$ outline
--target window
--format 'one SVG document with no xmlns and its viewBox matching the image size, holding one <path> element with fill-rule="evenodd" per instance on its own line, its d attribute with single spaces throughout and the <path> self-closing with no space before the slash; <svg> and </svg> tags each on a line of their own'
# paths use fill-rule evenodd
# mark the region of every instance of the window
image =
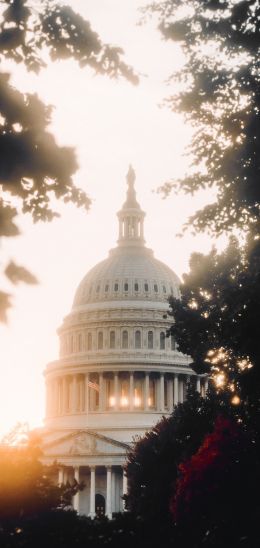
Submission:
<svg viewBox="0 0 260 548">
<path fill-rule="evenodd" d="M 165 334 L 166 333 L 162 332 L 160 334 L 160 349 L 165 349 Z"/>
<path fill-rule="evenodd" d="M 156 284 L 154 284 L 154 290 L 157 294 L 158 290 L 158 285 Z"/>
<path fill-rule="evenodd" d="M 92 333 L 88 333 L 87 344 L 87 348 L 88 350 L 92 350 Z"/>
<path fill-rule="evenodd" d="M 163 292 L 166 293 L 166 288 L 164 284 L 163 287 Z"/>
<path fill-rule="evenodd" d="M 139 291 L 139 288 L 138 283 L 135 283 L 134 285 L 134 289 L 135 291 Z"/>
<path fill-rule="evenodd" d="M 101 349 L 103 349 L 103 332 L 99 332 L 98 335 L 98 347 L 99 351 Z"/>
<path fill-rule="evenodd" d="M 128 333 L 125 329 L 122 333 L 122 348 L 126 349 L 127 347 L 128 349 Z"/>
<path fill-rule="evenodd" d="M 100 286 L 99 284 L 96 288 L 96 289 L 97 294 L 100 290 Z"/>
<path fill-rule="evenodd" d="M 107 283 L 105 286 L 105 292 L 108 292 L 109 288 L 109 286 Z"/>
<path fill-rule="evenodd" d="M 110 348 L 115 348 L 115 331 L 111 331 L 110 334 Z"/>
<path fill-rule="evenodd" d="M 140 332 L 139 330 L 135 332 L 135 348 L 141 348 L 141 330 Z"/>
<path fill-rule="evenodd" d="M 125 283 L 124 286 L 124 291 L 128 291 L 128 283 Z"/>
<path fill-rule="evenodd" d="M 144 286 L 145 293 L 146 291 L 147 293 L 149 289 L 148 284 L 149 283 L 145 283 Z"/>
<path fill-rule="evenodd" d="M 152 349 L 153 347 L 153 331 L 149 331 L 148 334 L 148 349 Z"/>
<path fill-rule="evenodd" d="M 114 285 L 114 291 L 117 292 L 119 287 L 119 285 L 120 284 L 116 283 Z"/>
</svg>

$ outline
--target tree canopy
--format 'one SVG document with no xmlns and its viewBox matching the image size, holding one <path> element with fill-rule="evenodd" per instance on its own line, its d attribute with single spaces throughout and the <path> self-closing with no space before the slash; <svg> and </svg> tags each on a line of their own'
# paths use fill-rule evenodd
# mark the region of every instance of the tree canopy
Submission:
<svg viewBox="0 0 260 548">
<path fill-rule="evenodd" d="M 216 187 L 217 193 L 216 202 L 208 205 L 194 215 L 191 221 L 194 227 L 199 230 L 208 229 L 213 235 L 233 228 L 259 230 L 259 208 L 260 198 L 258 181 L 260 172 L 259 146 L 260 138 L 259 122 L 260 116 L 260 71 L 259 62 L 260 40 L 260 9 L 259 2 L 255 0 L 166 0 L 151 3 L 150 10 L 154 13 L 158 13 L 160 20 L 160 30 L 166 39 L 175 41 L 180 43 L 186 59 L 185 66 L 172 76 L 173 83 L 181 84 L 181 91 L 177 90 L 168 99 L 168 103 L 173 110 L 183 113 L 187 120 L 195 127 L 195 133 L 190 149 L 193 159 L 192 172 L 179 181 L 169 181 L 164 188 L 167 193 L 174 187 L 184 189 L 187 193 L 192 193 L 201 188 Z"/>
<path fill-rule="evenodd" d="M 53 207 L 53 198 L 67 202 L 73 202 L 78 207 L 89 208 L 90 200 L 86 193 L 74 185 L 73 176 L 78 167 L 75 152 L 72 148 L 59 146 L 48 128 L 51 120 L 52 108 L 42 102 L 36 94 L 24 93 L 14 88 L 10 82 L 10 75 L 2 70 L 0 74 L 0 184 L 1 191 L 0 202 L 0 237 L 11 237 L 19 234 L 16 218 L 18 213 L 29 213 L 35 221 L 49 221 L 58 214 Z M 92 29 L 90 23 L 68 6 L 51 0 L 45 0 L 37 4 L 28 0 L 2 0 L 0 7 L 0 63 L 7 60 L 23 64 L 28 71 L 40 72 L 48 62 L 65 59 L 74 59 L 80 67 L 88 66 L 95 72 L 113 78 L 125 78 L 136 85 L 138 78 L 131 67 L 124 62 L 122 49 L 105 44 Z M 36 279 L 22 267 L 13 264 L 4 266 L 4 273 L 13 284 L 22 281 L 29 283 L 36 283 Z M 0 291 L 0 320 L 6 320 L 6 310 L 10 305 L 10 296 L 4 291 Z"/>
<path fill-rule="evenodd" d="M 180 350 L 192 356 L 194 370 L 213 374 L 224 388 L 243 391 L 243 397 L 248 397 L 250 391 L 258 394 L 260 362 L 257 326 L 259 319 L 258 305 L 260 290 L 259 216 L 260 208 L 259 180 L 260 168 L 259 148 L 260 144 L 260 5 L 256 0 L 165 0 L 151 3 L 149 10 L 160 17 L 160 30 L 165 38 L 180 43 L 185 56 L 185 65 L 171 77 L 176 90 L 167 100 L 169 107 L 182 113 L 194 128 L 194 135 L 189 149 L 192 159 L 191 169 L 184 178 L 167 182 L 163 187 L 164 192 L 181 189 L 190 195 L 200 189 L 212 188 L 216 189 L 216 200 L 195 213 L 186 224 L 197 231 L 205 231 L 214 236 L 226 233 L 237 236 L 237 240 L 231 238 L 229 245 L 223 253 L 217 253 L 214 248 L 208 256 L 196 254 L 191 258 L 189 274 L 184 276 L 184 282 L 181 287 L 182 303 L 170 299 L 171 311 L 175 321 L 171 331 L 176 337 Z"/>
</svg>

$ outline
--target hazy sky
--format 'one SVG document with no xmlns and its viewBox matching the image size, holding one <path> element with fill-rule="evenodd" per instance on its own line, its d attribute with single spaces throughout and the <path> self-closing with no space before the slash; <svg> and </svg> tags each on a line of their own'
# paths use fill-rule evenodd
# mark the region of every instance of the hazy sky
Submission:
<svg viewBox="0 0 260 548">
<path fill-rule="evenodd" d="M 182 54 L 175 44 L 163 42 L 154 22 L 141 26 L 135 25 L 139 18 L 137 8 L 147 2 L 139 0 L 75 0 L 70 4 L 88 19 L 103 41 L 122 46 L 125 51 L 125 59 L 143 75 L 139 86 L 94 75 L 89 69 L 80 70 L 74 62 L 54 63 L 38 76 L 26 75 L 20 67 L 14 70 L 13 83 L 26 91 L 37 91 L 46 102 L 55 106 L 52 127 L 59 144 L 75 146 L 80 167 L 74 181 L 89 193 L 93 201 L 90 212 L 79 211 L 72 205 L 61 207 L 62 217 L 49 224 L 33 225 L 28 217 L 20 220 L 22 236 L 1 242 L 1 255 L 11 257 L 28 268 L 38 277 L 40 283 L 37 287 L 21 286 L 15 292 L 14 305 L 9 317 L 9 326 L 0 328 L 1 345 L 0 432 L 6 431 L 18 421 L 28 421 L 33 426 L 41 424 L 44 413 L 44 386 L 43 371 L 46 363 L 58 357 L 58 341 L 56 330 L 70 309 L 76 288 L 84 274 L 96 263 L 106 257 L 109 249 L 115 245 L 117 237 L 117 212 L 124 201 L 126 189 L 125 176 L 131 162 L 136 172 L 136 187 L 138 201 L 146 212 L 145 235 L 148 246 L 154 249 L 155 256 L 165 262 L 180 276 L 188 267 L 189 254 L 194 250 L 207 251 L 211 244 L 206 236 L 193 237 L 186 233 L 182 239 L 176 237 L 187 217 L 211 196 L 172 196 L 165 200 L 154 191 L 164 181 L 184 173 L 187 167 L 187 160 L 183 154 L 192 132 L 179 116 L 160 106 L 164 97 L 172 93 L 164 81 L 182 62 Z"/>
</svg>

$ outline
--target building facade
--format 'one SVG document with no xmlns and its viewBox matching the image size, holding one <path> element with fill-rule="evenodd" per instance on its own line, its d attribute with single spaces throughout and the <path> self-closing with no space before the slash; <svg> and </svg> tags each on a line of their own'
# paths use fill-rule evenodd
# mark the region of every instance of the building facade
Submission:
<svg viewBox="0 0 260 548">
<path fill-rule="evenodd" d="M 71 312 L 64 320 L 58 332 L 60 339 L 60 359 L 48 364 L 45 372 L 46 386 L 46 415 L 43 442 L 44 461 L 48 464 L 56 460 L 59 464 L 59 482 L 70 481 L 84 482 L 84 489 L 74 496 L 74 507 L 78 512 L 93 517 L 97 514 L 105 514 L 110 518 L 114 512 L 123 511 L 123 496 L 127 491 L 127 479 L 124 473 L 124 467 L 127 451 L 136 438 L 145 434 L 163 416 L 171 414 L 174 404 L 184 401 L 188 382 L 195 382 L 198 390 L 203 394 L 207 388 L 205 378 L 200 378 L 189 368 L 189 358 L 178 352 L 174 339 L 165 335 L 173 320 L 167 314 L 169 308 L 168 295 L 179 297 L 179 281 L 175 273 L 167 266 L 154 258 L 152 251 L 145 246 L 143 225 L 145 215 L 138 204 L 134 187 L 135 173 L 130 167 L 127 177 L 127 199 L 118 214 L 119 226 L 119 236 L 116 248 L 110 251 L 108 258 L 96 265 L 82 280 L 76 292 Z"/>
</svg>

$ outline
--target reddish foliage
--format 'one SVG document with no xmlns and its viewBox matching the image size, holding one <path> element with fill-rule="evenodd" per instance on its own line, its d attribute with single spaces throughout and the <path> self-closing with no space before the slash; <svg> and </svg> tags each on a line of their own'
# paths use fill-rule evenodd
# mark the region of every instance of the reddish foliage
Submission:
<svg viewBox="0 0 260 548">
<path fill-rule="evenodd" d="M 175 494 L 172 498 L 170 504 L 170 510 L 176 523 L 185 520 L 191 520 L 208 515 L 210 511 L 215 512 L 218 507 L 219 502 L 219 497 L 221 497 L 221 506 L 227 502 L 227 498 L 232 498 L 236 496 L 234 485 L 236 485 L 235 477 L 240 474 L 244 450 L 246 446 L 244 433 L 238 424 L 233 420 L 219 416 L 216 421 L 214 431 L 205 438 L 203 443 L 195 455 L 185 462 L 179 464 L 179 470 L 180 476 L 177 480 Z"/>
</svg>

